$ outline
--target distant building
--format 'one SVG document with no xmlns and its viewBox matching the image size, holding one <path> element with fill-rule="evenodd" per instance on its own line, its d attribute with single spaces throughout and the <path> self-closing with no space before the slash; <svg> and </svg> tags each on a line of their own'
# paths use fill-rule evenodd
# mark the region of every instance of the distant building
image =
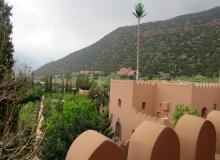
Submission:
<svg viewBox="0 0 220 160">
<path fill-rule="evenodd" d="M 112 118 L 112 127 L 115 132 L 120 139 L 124 141 L 128 140 L 136 128 L 139 124 L 146 120 L 157 121 L 162 118 L 163 119 L 167 119 L 170 121 L 172 120 L 172 116 L 175 110 L 176 104 L 183 104 L 190 105 L 194 107 L 200 112 L 202 117 L 206 117 L 209 112 L 213 110 L 218 110 L 220 105 L 220 85 L 218 84 L 195 83 L 195 84 L 178 83 L 163 81 L 155 81 L 157 82 L 149 81 L 115 80 L 111 80 L 110 91 L 110 98 L 109 111 Z"/>
<path fill-rule="evenodd" d="M 89 90 L 87 90 L 79 89 L 79 94 L 84 95 L 88 95 L 89 94 Z"/>
<path fill-rule="evenodd" d="M 92 71 L 86 70 L 82 70 L 81 69 L 80 74 L 87 75 L 103 75 L 104 74 L 103 71 Z"/>
<path fill-rule="evenodd" d="M 118 72 L 117 70 L 117 74 L 122 75 L 130 76 L 134 76 L 135 75 L 135 71 L 133 71 L 130 67 L 128 68 L 120 68 Z"/>
</svg>

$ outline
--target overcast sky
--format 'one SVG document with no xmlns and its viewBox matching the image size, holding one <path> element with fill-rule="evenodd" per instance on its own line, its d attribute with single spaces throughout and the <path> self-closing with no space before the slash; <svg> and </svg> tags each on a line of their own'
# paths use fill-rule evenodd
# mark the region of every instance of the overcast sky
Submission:
<svg viewBox="0 0 220 160">
<path fill-rule="evenodd" d="M 38 62 L 38 59 L 44 63 L 43 58 L 45 61 L 58 59 L 66 55 L 89 45 L 93 43 L 118 27 L 123 26 L 136 24 L 136 20 L 131 13 L 137 0 L 78 0 L 8 0 L 13 6 L 13 15 L 12 20 L 14 28 L 13 39 L 15 47 L 15 52 L 33 58 Z M 183 14 L 201 11 L 220 5 L 220 0 L 143 0 L 145 7 L 145 9 L 149 15 L 144 18 L 143 22 L 161 20 L 171 18 Z"/>
</svg>

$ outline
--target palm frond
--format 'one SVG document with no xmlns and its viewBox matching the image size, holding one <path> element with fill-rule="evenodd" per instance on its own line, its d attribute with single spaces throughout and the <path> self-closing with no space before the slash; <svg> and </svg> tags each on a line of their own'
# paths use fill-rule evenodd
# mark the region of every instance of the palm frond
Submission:
<svg viewBox="0 0 220 160">
<path fill-rule="evenodd" d="M 135 15 L 137 18 L 142 18 L 145 16 L 144 13 L 146 11 L 144 10 L 144 5 L 142 3 L 139 2 L 135 7 Z M 143 16 L 144 15 L 144 16 Z"/>
<path fill-rule="evenodd" d="M 134 12 L 132 12 L 135 17 L 138 18 L 138 15 Z"/>
<path fill-rule="evenodd" d="M 149 14 L 145 13 L 140 17 L 142 18 L 146 16 L 147 15 Z"/>
</svg>

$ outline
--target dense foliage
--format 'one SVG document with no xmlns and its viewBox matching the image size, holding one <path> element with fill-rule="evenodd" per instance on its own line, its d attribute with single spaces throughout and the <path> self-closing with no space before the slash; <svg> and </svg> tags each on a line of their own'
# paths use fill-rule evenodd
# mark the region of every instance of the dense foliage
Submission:
<svg viewBox="0 0 220 160">
<path fill-rule="evenodd" d="M 26 159 L 32 159 L 36 155 L 37 147 L 33 145 L 37 145 L 35 132 L 32 121 L 37 118 L 36 116 L 32 117 L 34 113 L 34 108 L 29 105 L 23 105 L 19 104 L 20 98 L 31 86 L 31 81 L 29 80 L 27 72 L 23 73 L 21 72 L 19 75 L 15 76 L 13 72 L 14 59 L 13 58 L 13 46 L 11 38 L 12 30 L 12 25 L 10 20 L 11 12 L 11 8 L 5 0 L 0 0 L 0 159 L 3 160 L 9 159 L 13 160 Z"/>
<path fill-rule="evenodd" d="M 140 28 L 141 29 L 140 58 L 140 70 L 141 76 L 147 76 L 150 78 L 159 75 L 159 72 L 169 73 L 171 77 L 178 76 L 193 76 L 198 74 L 211 77 L 217 76 L 220 68 L 220 7 L 216 7 L 216 8 L 206 11 L 198 13 L 181 16 L 169 20 L 142 24 Z M 47 64 L 35 72 L 38 74 L 46 74 L 50 73 L 61 74 L 54 69 L 59 68 L 65 71 L 96 70 L 101 70 L 107 72 L 117 71 L 121 67 L 129 67 L 136 68 L 136 40 L 137 26 L 129 26 L 120 28 L 105 36 L 104 38 L 90 46 L 67 56 L 55 62 Z"/>
<path fill-rule="evenodd" d="M 29 102 L 26 104 L 24 104 L 19 107 L 21 108 L 19 112 L 18 123 L 18 127 L 19 129 L 23 129 L 23 128 L 27 129 L 31 131 L 35 129 L 37 125 L 38 119 L 38 114 L 39 106 L 40 106 L 38 102 Z"/>
<path fill-rule="evenodd" d="M 78 89 L 89 90 L 92 84 L 92 82 L 89 78 L 88 76 L 84 75 L 78 75 L 77 79 L 76 80 L 76 88 Z"/>
<path fill-rule="evenodd" d="M 44 122 L 45 134 L 42 145 L 43 147 L 41 154 L 42 159 L 52 160 L 57 159 L 61 160 L 64 159 L 70 146 L 76 137 L 83 132 L 87 130 L 92 129 L 97 131 L 107 136 L 111 133 L 111 129 L 109 128 L 110 124 L 110 119 L 108 118 L 108 114 L 99 114 L 95 108 L 92 103 L 87 97 L 78 95 L 65 95 L 63 101 L 60 96 L 60 98 L 50 100 L 53 101 L 52 106 L 45 106 L 46 111 L 47 110 L 47 116 Z M 48 111 L 46 108 L 50 108 L 50 114 L 48 114 Z M 52 110 L 51 107 L 55 107 Z"/>
<path fill-rule="evenodd" d="M 177 105 L 174 113 L 173 114 L 172 123 L 173 121 L 173 126 L 177 126 L 176 125 L 178 121 L 184 114 L 188 114 L 196 116 L 199 116 L 200 115 L 198 111 L 197 110 L 192 108 L 191 106 L 185 105 L 179 104 L 181 105 Z"/>
<path fill-rule="evenodd" d="M 0 83 L 3 83 L 5 77 L 10 75 L 12 71 L 13 64 L 14 64 L 12 52 L 13 52 L 13 47 L 10 36 L 12 32 L 12 25 L 10 20 L 11 12 L 11 8 L 4 0 L 0 0 Z M 0 113 L 3 113 L 1 114 L 0 115 L 0 125 L 4 119 L 5 106 L 6 104 L 1 99 L 0 102 Z M 2 124 L 0 127 L 0 134 L 2 131 Z M 3 92 L 8 92 L 2 89 L 1 94 L 3 94 Z"/>
<path fill-rule="evenodd" d="M 26 92 L 23 94 L 22 95 L 20 99 L 20 104 L 25 104 L 29 102 L 31 102 L 40 101 L 41 97 L 43 94 L 42 90 L 34 88 L 33 88 L 31 89 L 30 89 Z"/>
<path fill-rule="evenodd" d="M 98 110 L 100 110 L 100 107 L 104 107 L 108 106 L 109 100 L 109 91 L 110 87 L 109 85 L 109 81 L 106 82 L 101 84 L 101 83 L 99 80 L 98 82 L 94 82 L 91 87 L 89 92 L 89 96 L 93 102 L 93 103 L 97 109 Z"/>
<path fill-rule="evenodd" d="M 4 1 L 6 0 L 0 0 L 0 79 L 1 81 L 4 77 L 4 75 L 12 72 L 12 68 L 14 64 L 13 55 L 13 46 L 11 38 L 12 30 L 12 25 L 10 20 L 11 12 L 11 7 Z"/>
</svg>

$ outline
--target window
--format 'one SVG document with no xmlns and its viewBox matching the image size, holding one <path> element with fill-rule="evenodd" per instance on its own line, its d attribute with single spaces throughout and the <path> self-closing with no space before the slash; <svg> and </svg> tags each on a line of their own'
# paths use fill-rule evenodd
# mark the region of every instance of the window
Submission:
<svg viewBox="0 0 220 160">
<path fill-rule="evenodd" d="M 201 117 L 205 119 L 207 117 L 207 113 L 208 111 L 206 107 L 204 107 L 201 112 Z"/>
<path fill-rule="evenodd" d="M 115 132 L 115 138 L 118 138 L 116 139 L 121 140 L 121 125 L 119 121 L 119 118 L 117 122 L 116 121 Z"/>
<path fill-rule="evenodd" d="M 118 99 L 118 107 L 121 107 L 122 103 L 121 99 Z"/>
<path fill-rule="evenodd" d="M 145 110 L 146 108 L 146 102 L 143 102 L 142 105 L 142 110 Z"/>
<path fill-rule="evenodd" d="M 215 102 L 213 109 L 213 110 L 217 110 L 217 104 Z"/>
</svg>

